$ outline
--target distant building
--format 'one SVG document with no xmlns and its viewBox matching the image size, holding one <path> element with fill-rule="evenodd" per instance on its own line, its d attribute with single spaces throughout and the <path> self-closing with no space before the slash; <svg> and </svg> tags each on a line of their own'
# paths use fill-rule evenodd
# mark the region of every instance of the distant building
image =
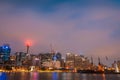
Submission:
<svg viewBox="0 0 120 80">
<path fill-rule="evenodd" d="M 40 53 L 39 56 L 41 60 L 41 63 L 42 67 L 53 68 L 57 68 L 61 67 L 61 59 L 62 61 L 61 57 L 62 57 L 61 53 L 53 53 L 55 54 L 47 53 Z"/>
<path fill-rule="evenodd" d="M 60 61 L 60 66 L 61 68 L 65 68 L 65 59 L 63 57 Z"/>
<path fill-rule="evenodd" d="M 113 69 L 114 67 L 115 72 L 120 72 L 120 60 L 116 61 L 114 61 L 114 63 L 112 65 Z"/>
<path fill-rule="evenodd" d="M 43 62 L 47 61 L 52 60 L 53 54 L 47 53 L 40 53 L 39 55 L 41 58 L 41 62 Z"/>
<path fill-rule="evenodd" d="M 74 68 L 75 64 L 74 63 L 75 59 L 75 55 L 71 53 L 67 53 L 66 56 L 66 67 L 69 68 Z"/>
<path fill-rule="evenodd" d="M 63 58 L 62 57 L 61 53 L 57 52 L 59 53 L 54 54 L 56 55 L 56 60 L 59 61 Z"/>
<path fill-rule="evenodd" d="M 120 60 L 119 61 L 118 59 L 117 64 L 120 71 Z"/>
<path fill-rule="evenodd" d="M 40 66 L 41 68 L 41 61 L 40 57 L 36 56 L 32 56 L 32 66 Z"/>
<path fill-rule="evenodd" d="M 0 61 L 5 62 L 10 60 L 10 55 L 11 49 L 9 45 L 10 44 L 5 44 L 1 46 L 0 49 Z"/>
<path fill-rule="evenodd" d="M 84 55 L 78 55 L 71 53 L 67 53 L 66 56 L 66 67 L 69 68 L 75 68 L 83 70 L 84 69 L 90 69 L 90 64 L 91 64 L 88 58 L 83 56 Z"/>
<path fill-rule="evenodd" d="M 16 64 L 17 66 L 21 66 L 25 63 L 26 59 L 25 61 L 26 57 L 26 53 L 22 52 L 17 52 L 15 53 L 16 59 Z"/>
</svg>

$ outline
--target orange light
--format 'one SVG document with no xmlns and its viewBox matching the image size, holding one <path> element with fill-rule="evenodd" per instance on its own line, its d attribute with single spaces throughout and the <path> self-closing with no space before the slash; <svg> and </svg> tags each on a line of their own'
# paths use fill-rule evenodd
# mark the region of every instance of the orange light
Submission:
<svg viewBox="0 0 120 80">
<path fill-rule="evenodd" d="M 31 46 L 32 44 L 33 43 L 29 40 L 28 40 L 25 42 L 26 46 Z"/>
</svg>

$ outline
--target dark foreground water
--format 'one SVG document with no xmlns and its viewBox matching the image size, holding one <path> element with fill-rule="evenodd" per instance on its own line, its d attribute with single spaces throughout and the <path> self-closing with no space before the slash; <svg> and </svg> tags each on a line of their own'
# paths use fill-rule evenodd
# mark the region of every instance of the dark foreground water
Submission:
<svg viewBox="0 0 120 80">
<path fill-rule="evenodd" d="M 88 74 L 74 73 L 66 73 L 62 72 L 64 73 L 50 72 L 40 72 L 42 73 L 36 72 L 16 72 L 8 73 L 0 72 L 0 80 L 120 80 L 120 74 Z"/>
</svg>

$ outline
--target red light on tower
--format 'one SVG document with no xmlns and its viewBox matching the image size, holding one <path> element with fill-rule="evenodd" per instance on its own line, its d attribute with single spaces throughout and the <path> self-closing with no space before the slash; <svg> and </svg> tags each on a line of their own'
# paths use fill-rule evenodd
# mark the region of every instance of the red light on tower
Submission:
<svg viewBox="0 0 120 80">
<path fill-rule="evenodd" d="M 25 42 L 26 46 L 31 46 L 32 44 L 30 40 L 28 40 Z"/>
</svg>

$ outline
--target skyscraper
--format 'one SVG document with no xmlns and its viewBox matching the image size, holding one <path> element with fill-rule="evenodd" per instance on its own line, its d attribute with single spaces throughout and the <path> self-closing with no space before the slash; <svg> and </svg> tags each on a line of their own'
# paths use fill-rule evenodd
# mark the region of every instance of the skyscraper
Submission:
<svg viewBox="0 0 120 80">
<path fill-rule="evenodd" d="M 1 57 L 0 57 L 2 60 L 3 61 L 8 61 L 10 59 L 10 55 L 11 49 L 9 45 L 10 44 L 4 44 L 4 45 L 0 47 L 0 53 Z"/>
</svg>

